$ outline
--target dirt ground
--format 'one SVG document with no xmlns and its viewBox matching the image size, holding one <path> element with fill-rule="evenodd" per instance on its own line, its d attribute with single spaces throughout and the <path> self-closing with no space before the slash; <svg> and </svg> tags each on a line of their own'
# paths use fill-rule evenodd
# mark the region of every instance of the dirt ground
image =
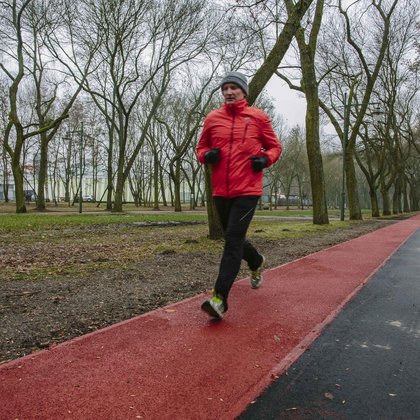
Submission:
<svg viewBox="0 0 420 420">
<path fill-rule="evenodd" d="M 88 233 L 96 238 L 88 245 L 61 243 L 59 236 L 64 234 L 58 230 L 43 232 L 41 241 L 22 246 L 19 238 L 4 238 L 0 245 L 0 363 L 25 355 L 160 307 L 210 290 L 216 277 L 222 244 L 221 240 L 218 251 L 194 251 L 195 235 L 202 235 L 206 227 L 194 227 L 186 231 L 176 227 L 164 227 L 148 228 L 142 232 L 122 230 L 118 225 L 93 225 Z M 391 222 L 377 221 L 366 221 L 353 224 L 348 228 L 331 231 L 306 238 L 275 241 L 253 236 L 252 241 L 267 259 L 267 267 L 273 267 L 369 232 Z M 170 238 L 173 234 L 190 246 L 189 252 L 178 252 L 176 247 L 160 250 L 156 247 L 146 252 L 144 246 L 148 239 Z M 35 279 L 30 269 L 35 263 L 53 271 Z M 79 267 L 76 271 L 68 272 L 56 269 L 67 264 Z M 127 250 L 138 246 L 138 258 L 128 257 Z M 243 279 L 247 274 L 245 262 L 238 277 Z M 72 232 L 83 242 L 83 232 Z M 18 275 L 11 276 L 11 266 Z M 125 234 L 124 242 L 117 242 Z"/>
</svg>

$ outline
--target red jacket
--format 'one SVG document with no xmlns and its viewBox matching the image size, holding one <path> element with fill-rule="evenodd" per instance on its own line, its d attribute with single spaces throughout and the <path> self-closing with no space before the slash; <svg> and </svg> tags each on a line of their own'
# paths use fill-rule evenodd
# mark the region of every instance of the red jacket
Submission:
<svg viewBox="0 0 420 420">
<path fill-rule="evenodd" d="M 204 156 L 207 151 L 216 148 L 220 149 L 220 158 L 218 162 L 212 165 L 212 190 L 213 196 L 220 196 L 230 198 L 240 196 L 261 196 L 263 191 L 263 172 L 255 172 L 252 167 L 251 156 L 265 156 L 268 160 L 267 166 L 274 164 L 280 156 L 282 149 L 279 141 L 273 130 L 270 120 L 263 111 L 249 106 L 245 99 L 231 104 L 226 104 L 222 107 L 209 113 L 205 120 L 204 125 L 196 151 L 199 161 L 205 163 Z"/>
</svg>

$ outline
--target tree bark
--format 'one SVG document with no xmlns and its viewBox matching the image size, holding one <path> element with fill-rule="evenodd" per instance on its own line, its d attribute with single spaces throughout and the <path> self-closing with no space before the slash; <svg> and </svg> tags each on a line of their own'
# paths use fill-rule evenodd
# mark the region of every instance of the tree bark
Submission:
<svg viewBox="0 0 420 420">
<path fill-rule="evenodd" d="M 23 174 L 20 162 L 13 159 L 12 162 L 12 172 L 14 177 L 15 187 L 16 212 L 17 213 L 26 213 L 27 211 L 25 204 L 25 197 L 23 187 L 24 187 L 23 182 Z"/>
<path fill-rule="evenodd" d="M 389 191 L 387 187 L 383 185 L 381 188 L 381 192 L 383 207 L 383 211 L 382 213 L 384 216 L 391 215 L 390 204 L 388 191 Z"/>
<path fill-rule="evenodd" d="M 324 224 L 329 224 L 328 213 L 326 201 L 325 185 L 319 131 L 319 121 L 320 117 L 319 108 L 318 86 L 315 68 L 315 58 L 318 32 L 322 22 L 323 4 L 323 0 L 318 0 L 312 28 L 308 43 L 305 42 L 305 34 L 302 26 L 296 33 L 296 37 L 299 47 L 301 62 L 303 88 L 305 95 L 307 104 L 306 113 L 306 143 L 310 173 L 313 204 L 313 223 L 321 225 Z"/>
<path fill-rule="evenodd" d="M 368 181 L 369 189 L 369 193 L 371 205 L 371 213 L 372 217 L 378 217 L 380 216 L 379 209 L 378 199 L 377 197 L 375 185 Z"/>
<path fill-rule="evenodd" d="M 314 0 L 301 0 L 294 5 L 288 0 L 290 7 L 290 11 L 286 22 L 272 49 L 263 63 L 254 76 L 249 85 L 249 94 L 247 98 L 249 104 L 252 105 L 273 75 L 277 70 L 291 43 L 296 32 L 300 25 L 300 22 L 311 4 Z"/>
<path fill-rule="evenodd" d="M 211 180 L 211 170 L 206 164 L 205 169 L 205 179 L 206 189 L 207 209 L 209 228 L 209 239 L 216 240 L 223 238 L 223 230 L 214 202 L 212 195 Z"/>
<path fill-rule="evenodd" d="M 345 156 L 346 164 L 345 162 L 346 183 L 346 187 L 348 195 L 349 213 L 349 220 L 362 220 L 362 215 L 360 206 L 360 202 L 358 193 L 357 180 L 354 159 L 354 149 L 353 144 L 347 144 Z"/>
<path fill-rule="evenodd" d="M 181 170 L 180 166 L 181 164 L 180 160 L 178 160 L 174 163 L 175 167 L 175 171 L 171 170 L 171 175 L 174 185 L 174 208 L 175 212 L 180 212 L 182 211 L 181 202 Z"/>
<path fill-rule="evenodd" d="M 38 172 L 38 182 L 36 202 L 37 204 L 37 210 L 42 211 L 46 210 L 45 197 L 45 186 L 47 177 L 48 159 L 48 144 L 47 133 L 43 133 L 40 137 L 41 137 L 40 151 L 40 156 Z"/>
<path fill-rule="evenodd" d="M 154 191 L 153 189 L 154 198 L 154 202 L 153 209 L 155 210 L 159 210 L 159 162 L 159 158 L 158 154 L 156 150 L 154 150 L 153 153 L 153 160 L 154 164 L 153 171 L 153 183 Z"/>
</svg>

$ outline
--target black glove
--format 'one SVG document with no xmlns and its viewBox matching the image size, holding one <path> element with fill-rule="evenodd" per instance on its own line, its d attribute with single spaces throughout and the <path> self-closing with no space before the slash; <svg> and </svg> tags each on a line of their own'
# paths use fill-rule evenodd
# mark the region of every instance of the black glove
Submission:
<svg viewBox="0 0 420 420">
<path fill-rule="evenodd" d="M 218 162 L 220 157 L 220 149 L 216 148 L 214 149 L 212 149 L 205 153 L 204 158 L 205 163 L 210 164 L 214 164 Z"/>
<path fill-rule="evenodd" d="M 252 156 L 248 159 L 251 159 L 252 163 L 252 167 L 254 171 L 259 172 L 260 172 L 266 167 L 268 163 L 268 159 L 264 156 L 258 157 L 260 156 Z"/>
</svg>

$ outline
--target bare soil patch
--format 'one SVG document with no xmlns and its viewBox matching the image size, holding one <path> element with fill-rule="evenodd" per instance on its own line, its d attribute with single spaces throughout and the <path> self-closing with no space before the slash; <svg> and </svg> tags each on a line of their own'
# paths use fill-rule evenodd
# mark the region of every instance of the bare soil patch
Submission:
<svg viewBox="0 0 420 420">
<path fill-rule="evenodd" d="M 35 241 L 30 238 L 5 236 L 0 244 L 0 363 L 25 355 L 163 306 L 211 290 L 217 273 L 223 241 L 197 252 L 197 245 L 206 234 L 206 225 L 184 226 L 125 226 L 121 224 L 98 225 L 83 229 L 42 232 Z M 349 228 L 333 230 L 298 239 L 271 240 L 262 238 L 250 229 L 251 240 L 266 257 L 268 267 L 274 267 L 333 245 L 356 237 L 381 227 L 387 222 L 372 220 L 353 224 Z M 238 278 L 246 277 L 247 271 L 244 263 Z"/>
</svg>

